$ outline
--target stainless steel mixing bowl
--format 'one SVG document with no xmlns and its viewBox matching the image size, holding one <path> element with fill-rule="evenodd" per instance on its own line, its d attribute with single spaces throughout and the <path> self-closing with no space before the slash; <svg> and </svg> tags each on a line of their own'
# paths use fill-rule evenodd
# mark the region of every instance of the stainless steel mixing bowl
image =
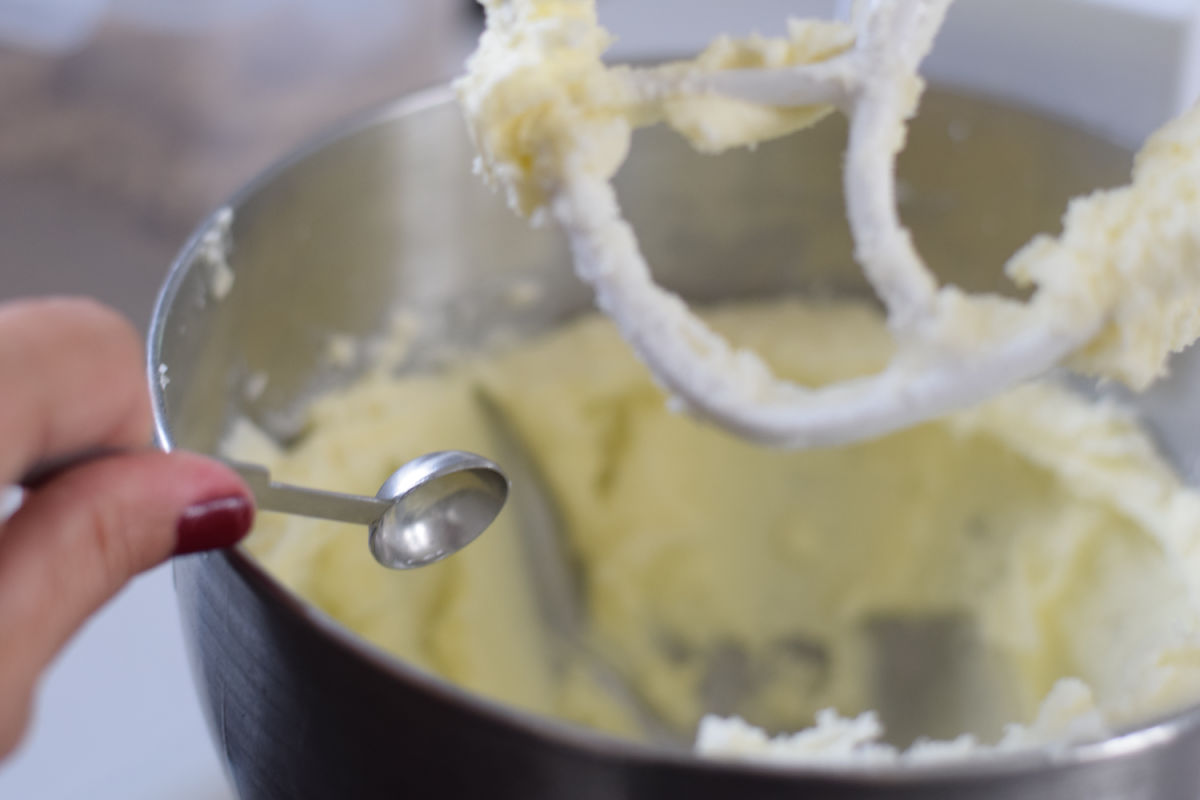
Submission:
<svg viewBox="0 0 1200 800">
<path fill-rule="evenodd" d="M 1200 713 L 1194 710 L 1103 743 L 968 764 L 919 768 L 791 769 L 711 761 L 612 738 L 519 712 L 467 693 L 383 653 L 280 586 L 243 551 L 179 559 L 174 571 L 194 669 L 211 728 L 242 798 L 626 798 L 758 799 L 773 798 L 1176 798 L 1200 796 Z M 544 329 L 590 308 L 590 297 L 571 275 L 564 243 L 553 230 L 532 230 L 479 184 L 471 170 L 472 152 L 457 110 L 444 91 L 419 95 L 353 125 L 274 169 L 231 201 L 233 289 L 221 300 L 204 239 L 217 218 L 203 226 L 174 264 L 152 319 L 150 368 L 161 445 L 212 452 L 234 418 L 245 415 L 284 441 L 302 431 L 304 403 L 321 390 L 350 380 L 362 364 L 331 363 L 325 356 L 330 335 L 369 336 L 382 330 L 395 308 L 438 309 L 445 325 L 418 338 L 411 367 L 430 361 L 439 340 L 471 348 L 499 327 L 521 334 Z M 852 261 L 839 190 L 843 126 L 832 120 L 799 137 L 716 158 L 699 157 L 666 130 L 640 133 L 618 186 L 659 279 L 696 302 L 794 292 L 863 294 L 867 288 Z M 1002 259 L 1036 231 L 1055 228 L 1067 197 L 1084 189 L 1122 182 L 1129 168 L 1129 154 L 1062 124 L 976 99 L 934 92 L 927 99 L 901 164 L 904 215 L 941 276 L 972 289 L 1000 288 Z M 533 305 L 503 302 L 514 286 L 534 280 L 545 289 Z M 1198 453 L 1182 431 L 1166 433 L 1178 456 Z"/>
</svg>

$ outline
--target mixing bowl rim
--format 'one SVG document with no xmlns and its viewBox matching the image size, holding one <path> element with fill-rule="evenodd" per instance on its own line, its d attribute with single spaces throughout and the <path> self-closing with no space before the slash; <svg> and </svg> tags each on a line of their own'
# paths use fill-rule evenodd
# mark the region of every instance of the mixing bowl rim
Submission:
<svg viewBox="0 0 1200 800">
<path fill-rule="evenodd" d="M 616 759 L 651 767 L 697 770 L 703 773 L 779 779 L 815 779 L 873 785 L 903 785 L 921 783 L 995 779 L 1048 770 L 1073 768 L 1134 755 L 1173 742 L 1200 727 L 1200 703 L 1101 741 L 1003 752 L 937 761 L 897 762 L 858 765 L 831 763 L 788 764 L 762 760 L 707 757 L 657 744 L 637 742 L 516 708 L 472 692 L 408 663 L 358 635 L 280 583 L 240 545 L 224 552 L 187 556 L 192 559 L 223 559 L 258 597 L 275 604 L 312 629 L 329 644 L 386 676 L 552 747 L 566 747 L 592 759 Z M 168 452 L 174 445 L 167 423 L 161 370 L 166 318 L 194 264 L 205 237 L 227 209 L 236 214 L 246 203 L 296 166 L 336 144 L 389 122 L 453 103 L 454 91 L 447 85 L 422 89 L 341 121 L 281 158 L 235 192 L 197 227 L 172 262 L 154 306 L 148 334 L 147 365 L 157 443 Z M 941 91 L 974 101 L 995 104 L 1094 136 L 1086 128 L 1004 99 L 948 87 Z"/>
</svg>

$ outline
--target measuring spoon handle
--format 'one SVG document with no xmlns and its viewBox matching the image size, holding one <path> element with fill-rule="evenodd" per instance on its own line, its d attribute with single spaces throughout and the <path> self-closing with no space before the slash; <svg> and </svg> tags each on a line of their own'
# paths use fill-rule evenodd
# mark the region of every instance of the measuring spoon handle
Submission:
<svg viewBox="0 0 1200 800">
<path fill-rule="evenodd" d="M 262 465 L 226 460 L 222 460 L 242 477 L 250 488 L 260 509 L 363 525 L 369 525 L 379 520 L 391 505 L 391 501 L 359 495 L 320 490 L 272 481 L 268 469 Z"/>
<path fill-rule="evenodd" d="M 369 525 L 379 520 L 390 505 L 390 501 L 371 497 L 306 488 L 272 481 L 268 469 L 260 465 L 222 459 L 218 459 L 236 471 L 246 481 L 254 496 L 256 505 L 261 509 L 356 524 Z M 20 504 L 25 489 L 37 488 L 67 469 L 122 452 L 109 448 L 95 448 L 39 464 L 21 479 L 17 485 L 0 485 L 0 522 L 10 516 Z"/>
</svg>

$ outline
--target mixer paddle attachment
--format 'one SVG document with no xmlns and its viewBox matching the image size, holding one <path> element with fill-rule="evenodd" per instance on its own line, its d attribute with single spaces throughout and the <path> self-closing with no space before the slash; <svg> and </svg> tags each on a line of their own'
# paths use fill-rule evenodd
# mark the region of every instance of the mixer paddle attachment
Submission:
<svg viewBox="0 0 1200 800">
<path fill-rule="evenodd" d="M 1025 302 L 939 286 L 898 217 L 894 165 L 924 86 L 918 73 L 952 0 L 871 0 L 855 3 L 849 22 L 793 21 L 790 39 L 718 40 L 696 60 L 643 69 L 607 66 L 600 60 L 609 38 L 596 21 L 593 0 L 486 0 L 488 28 L 458 87 L 485 178 L 505 189 L 511 206 L 523 214 L 552 217 L 567 232 L 577 274 L 590 285 L 601 308 L 681 408 L 750 439 L 787 447 L 828 446 L 874 437 L 968 406 L 1045 372 L 1098 337 L 1122 300 L 1123 266 L 1098 257 L 1086 236 L 1097 217 L 1155 213 L 1133 186 L 1123 195 L 1077 201 L 1075 239 L 1070 224 L 1059 241 L 1035 241 L 1009 263 L 1010 276 L 1038 290 Z M 609 181 L 627 153 L 632 128 L 666 121 L 702 151 L 713 152 L 800 130 L 836 109 L 850 121 L 844 171 L 846 210 L 860 264 L 885 309 L 896 349 L 880 373 L 816 388 L 779 379 L 756 354 L 735 348 L 692 312 L 680 298 L 656 284 Z M 1200 335 L 1200 323 L 1182 307 L 1164 315 L 1164 355 Z M 1194 227 L 1164 233 L 1164 247 L 1183 262 L 1200 235 Z M 1157 375 L 1127 375 L 1117 355 L 1090 365 L 1093 371 L 1139 385 Z M 1155 298 L 1171 302 L 1166 288 Z"/>
</svg>

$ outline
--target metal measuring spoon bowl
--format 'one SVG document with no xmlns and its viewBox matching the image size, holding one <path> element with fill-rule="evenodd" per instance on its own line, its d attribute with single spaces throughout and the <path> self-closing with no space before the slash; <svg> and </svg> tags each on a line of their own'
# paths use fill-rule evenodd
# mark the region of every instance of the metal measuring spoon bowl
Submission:
<svg viewBox="0 0 1200 800">
<path fill-rule="evenodd" d="M 505 504 L 509 489 L 508 480 L 496 465 L 480 456 L 460 451 L 444 451 L 428 454 L 407 463 L 391 475 L 379 490 L 377 497 L 388 502 L 388 508 L 380 518 L 369 525 L 369 547 L 376 560 L 385 566 L 397 569 L 419 567 L 438 561 L 468 545 L 490 525 Z"/>
<path fill-rule="evenodd" d="M 509 488 L 508 480 L 498 466 L 483 457 L 463 451 L 443 451 L 425 454 L 403 465 L 386 480 L 375 497 L 312 489 L 272 481 L 268 470 L 260 465 L 237 462 L 227 462 L 248 484 L 260 509 L 358 524 L 369 526 L 368 546 L 377 563 L 392 569 L 410 569 L 434 563 L 462 549 L 486 530 L 505 505 Z"/>
</svg>

